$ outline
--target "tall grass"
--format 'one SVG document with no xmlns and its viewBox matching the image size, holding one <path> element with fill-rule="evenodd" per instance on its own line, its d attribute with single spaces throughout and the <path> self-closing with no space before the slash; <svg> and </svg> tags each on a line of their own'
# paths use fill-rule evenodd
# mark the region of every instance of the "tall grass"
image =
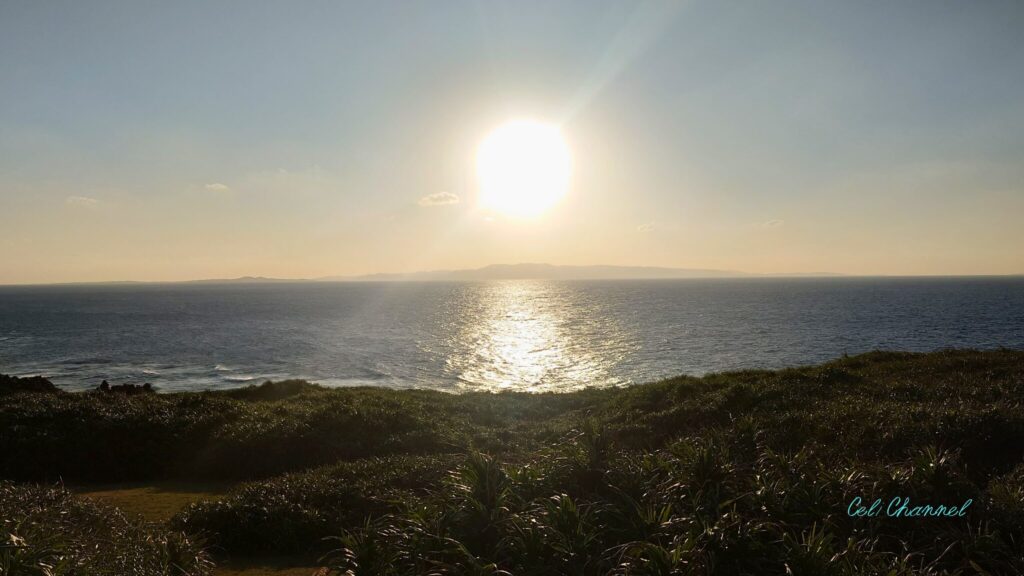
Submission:
<svg viewBox="0 0 1024 576">
<path fill-rule="evenodd" d="M 929 354 L 871 353 L 809 367 L 679 378 L 635 387 L 556 395 L 465 394 L 367 389 L 329 390 L 296 381 L 225 393 L 124 396 L 15 391 L 0 400 L 0 475 L 13 478 L 82 477 L 232 477 L 250 480 L 225 498 L 187 508 L 172 521 L 174 530 L 202 537 L 228 551 L 320 554 L 337 574 L 748 574 L 841 575 L 1024 574 L 1024 351 L 947 351 Z M 846 513 L 850 500 L 900 497 L 919 503 L 956 505 L 973 500 L 968 515 L 952 518 L 853 518 Z"/>
<path fill-rule="evenodd" d="M 850 461 L 823 461 L 810 453 L 783 456 L 764 449 L 754 463 L 739 458 L 725 444 L 712 443 L 644 454 L 611 459 L 603 469 L 601 482 L 571 494 L 551 489 L 532 499 L 524 494 L 539 492 L 536 487 L 516 485 L 505 465 L 481 455 L 469 455 L 455 473 L 456 481 L 440 487 L 416 511 L 398 511 L 344 527 L 337 549 L 326 556 L 336 574 L 488 574 L 573 575 L 596 574 L 736 574 L 852 575 L 871 574 L 1018 574 L 1024 572 L 1024 534 L 1019 523 L 1020 501 L 1004 499 L 1007 491 L 1021 491 L 1020 478 L 1001 477 L 994 488 L 979 494 L 966 483 L 956 492 L 945 479 L 932 473 L 934 450 L 898 463 L 868 466 Z M 882 482 L 894 494 L 946 494 L 957 502 L 974 495 L 983 503 L 967 517 L 916 520 L 888 518 L 852 519 L 844 514 L 851 495 L 877 494 Z M 945 454 L 947 472 L 959 476 L 958 463 Z"/>
<path fill-rule="evenodd" d="M 113 574 L 140 576 L 203 576 L 211 573 L 212 563 L 195 539 L 183 533 L 154 528 L 128 519 L 115 509 L 74 498 L 62 488 L 15 485 L 8 482 L 0 483 L 0 576 L 79 576 Z"/>
</svg>

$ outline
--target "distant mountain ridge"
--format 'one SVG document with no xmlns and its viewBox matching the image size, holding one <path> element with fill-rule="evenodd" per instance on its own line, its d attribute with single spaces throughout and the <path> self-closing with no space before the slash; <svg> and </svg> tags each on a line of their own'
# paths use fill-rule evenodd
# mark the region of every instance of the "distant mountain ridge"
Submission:
<svg viewBox="0 0 1024 576">
<path fill-rule="evenodd" d="M 542 279 L 561 280 L 636 279 L 734 278 L 832 276 L 842 276 L 832 273 L 792 274 L 756 274 L 729 270 L 672 268 L 668 267 L 595 265 L 586 266 L 570 265 L 557 265 L 542 263 L 520 263 L 516 264 L 496 264 L 474 269 L 424 271 L 409 273 L 382 273 L 354 276 L 339 276 L 318 278 L 319 281 L 453 281 L 480 280 Z"/>
</svg>

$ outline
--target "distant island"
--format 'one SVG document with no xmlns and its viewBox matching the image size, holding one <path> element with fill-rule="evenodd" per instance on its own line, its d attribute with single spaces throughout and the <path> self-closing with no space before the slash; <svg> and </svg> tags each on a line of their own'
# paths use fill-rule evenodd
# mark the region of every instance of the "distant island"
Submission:
<svg viewBox="0 0 1024 576">
<path fill-rule="evenodd" d="M 450 281 L 528 279 L 573 280 L 623 279 L 667 279 L 714 278 L 796 277 L 842 276 L 832 273 L 788 274 L 760 274 L 729 270 L 679 268 L 644 266 L 586 265 L 556 265 L 544 263 L 520 263 L 516 264 L 496 264 L 474 269 L 424 271 L 409 273 L 381 273 L 357 276 L 340 276 L 320 278 L 321 281 L 404 281 L 411 280 Z"/>
</svg>

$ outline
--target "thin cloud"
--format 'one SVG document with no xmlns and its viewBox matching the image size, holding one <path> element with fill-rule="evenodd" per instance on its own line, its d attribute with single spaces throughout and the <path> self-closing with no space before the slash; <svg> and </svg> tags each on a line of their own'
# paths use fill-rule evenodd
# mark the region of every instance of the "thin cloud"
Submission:
<svg viewBox="0 0 1024 576">
<path fill-rule="evenodd" d="M 458 204 L 461 200 L 456 194 L 448 192 L 437 192 L 423 197 L 418 200 L 418 205 L 422 207 L 432 207 Z"/>
<path fill-rule="evenodd" d="M 785 224 L 784 220 L 777 219 L 773 219 L 765 222 L 761 225 L 765 228 L 779 228 Z"/>
<path fill-rule="evenodd" d="M 230 191 L 230 187 L 225 184 L 217 182 L 218 183 L 209 183 L 205 184 L 204 188 L 209 191 L 218 192 L 225 192 Z"/>
<path fill-rule="evenodd" d="M 648 233 L 654 231 L 656 228 L 656 224 L 653 222 L 648 222 L 637 226 L 637 231 L 643 233 Z"/>
<path fill-rule="evenodd" d="M 82 196 L 70 196 L 65 199 L 65 204 L 70 206 L 89 207 L 93 207 L 99 203 L 98 199 Z"/>
</svg>

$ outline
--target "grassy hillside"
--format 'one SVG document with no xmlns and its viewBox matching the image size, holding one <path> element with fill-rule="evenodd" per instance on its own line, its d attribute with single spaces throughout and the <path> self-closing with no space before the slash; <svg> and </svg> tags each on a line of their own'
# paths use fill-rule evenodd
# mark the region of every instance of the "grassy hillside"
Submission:
<svg viewBox="0 0 1024 576">
<path fill-rule="evenodd" d="M 375 574 L 882 574 L 1019 574 L 1024 566 L 1024 351 L 948 351 L 930 354 L 870 353 L 811 367 L 681 378 L 628 388 L 560 394 L 468 394 L 370 389 L 330 390 L 295 381 L 220 393 L 162 394 L 102 392 L 70 394 L 9 378 L 0 380 L 0 477 L 22 481 L 244 481 L 224 496 L 187 506 L 159 530 L 202 537 L 210 546 L 236 556 L 265 553 L 319 557 L 336 573 Z M 913 504 L 969 505 L 962 517 L 850 517 L 850 502 L 858 496 L 868 505 L 875 499 L 910 498 Z"/>
</svg>

